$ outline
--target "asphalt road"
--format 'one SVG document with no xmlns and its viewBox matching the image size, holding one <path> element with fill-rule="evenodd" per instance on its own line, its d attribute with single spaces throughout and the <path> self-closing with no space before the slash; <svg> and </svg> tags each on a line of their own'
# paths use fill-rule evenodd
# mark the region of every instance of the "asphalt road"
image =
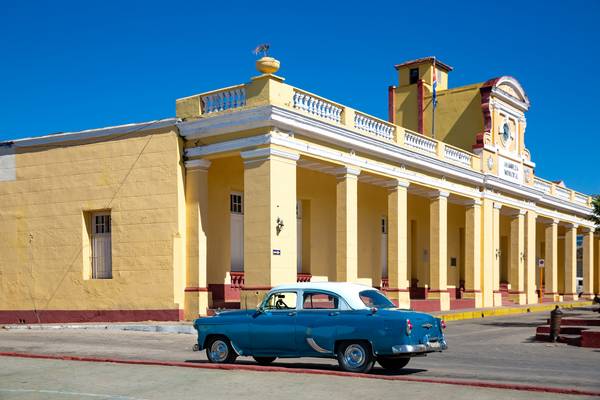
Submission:
<svg viewBox="0 0 600 400">
<path fill-rule="evenodd" d="M 331 400 L 386 398 L 442 398 L 446 400 L 465 399 L 491 400 L 496 399 L 543 399 L 554 400 L 565 399 L 565 395 L 435 384 L 389 381 L 320 375 L 251 372 L 245 371 L 227 371 L 136 365 L 126 365 L 64 361 L 20 359 L 14 358 L 9 360 L 2 358 L 0 362 L 0 400 L 64 400 L 75 399 L 108 400 L 233 399 L 315 399 L 324 398 Z M 575 399 L 590 398 L 582 396 L 566 396 Z"/>
<path fill-rule="evenodd" d="M 222 371 L 166 367 L 79 363 L 69 361 L 29 360 L 0 357 L 0 399 L 55 398 L 50 391 L 40 398 L 38 392 L 8 391 L 60 387 L 67 390 L 104 394 L 115 388 L 117 394 L 136 397 L 134 382 L 145 383 L 151 388 L 166 378 L 162 398 L 174 398 L 181 385 L 186 390 L 197 390 L 204 395 L 209 386 L 215 398 L 227 395 L 227 390 L 235 392 L 242 387 L 259 397 L 262 392 L 254 386 L 275 384 L 280 395 L 295 393 L 294 398 L 317 394 L 334 383 L 336 393 L 351 395 L 371 387 L 378 395 L 409 387 L 414 394 L 438 391 L 446 398 L 483 398 L 484 394 L 499 391 L 448 385 L 386 381 L 375 379 L 359 379 L 317 375 L 266 373 L 243 371 Z M 441 354 L 433 354 L 423 358 L 414 358 L 400 374 L 413 377 L 460 379 L 600 391 L 599 368 L 600 350 L 574 347 L 561 344 L 538 343 L 531 340 L 537 325 L 544 323 L 547 313 L 452 322 L 448 323 L 447 336 L 449 350 Z M 8 330 L 0 332 L 0 352 L 19 352 L 133 359 L 146 359 L 201 363 L 206 362 L 205 354 L 190 351 L 194 338 L 190 335 L 88 330 Z M 335 360 L 310 359 L 278 360 L 274 365 L 295 368 L 299 367 L 326 370 L 338 370 Z M 532 398 L 532 392 L 501 391 L 503 398 Z M 127 387 L 117 385 L 111 374 L 120 377 L 126 376 Z M 311 382 L 311 389 L 304 394 L 302 382 Z M 250 358 L 240 358 L 239 363 L 254 364 Z M 140 386 L 142 398 L 153 398 Z M 377 368 L 373 373 L 387 375 L 386 371 Z M 94 383 L 95 374 L 103 377 L 100 383 Z M 221 391 L 215 384 L 223 385 L 228 389 Z M 83 375 L 78 379 L 73 378 L 79 374 Z"/>
</svg>

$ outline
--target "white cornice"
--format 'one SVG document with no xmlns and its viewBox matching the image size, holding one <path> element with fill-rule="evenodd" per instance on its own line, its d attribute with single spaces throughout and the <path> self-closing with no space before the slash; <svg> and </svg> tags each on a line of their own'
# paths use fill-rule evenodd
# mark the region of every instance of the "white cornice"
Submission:
<svg viewBox="0 0 600 400">
<path fill-rule="evenodd" d="M 352 165 L 364 170 L 371 170 L 388 176 L 402 179 L 452 192 L 468 197 L 476 198 L 480 196 L 478 187 L 487 187 L 525 198 L 527 202 L 539 202 L 554 208 L 586 216 L 591 215 L 591 209 L 573 204 L 563 200 L 551 198 L 532 188 L 503 180 L 495 176 L 485 174 L 406 149 L 395 144 L 389 143 L 302 115 L 296 112 L 270 105 L 178 124 L 181 134 L 188 139 L 199 139 L 261 127 L 274 127 L 284 132 L 291 132 L 346 148 L 350 154 L 345 152 L 296 140 L 290 135 L 272 133 L 186 149 L 186 157 L 200 157 L 227 151 L 236 151 L 262 145 L 273 144 L 279 145 L 304 153 L 337 161 L 345 165 Z M 414 173 L 405 169 L 373 161 L 353 155 L 356 151 L 382 158 L 395 164 L 404 165 L 439 176 L 453 179 L 475 186 L 471 189 L 450 183 L 444 179 Z"/>
</svg>

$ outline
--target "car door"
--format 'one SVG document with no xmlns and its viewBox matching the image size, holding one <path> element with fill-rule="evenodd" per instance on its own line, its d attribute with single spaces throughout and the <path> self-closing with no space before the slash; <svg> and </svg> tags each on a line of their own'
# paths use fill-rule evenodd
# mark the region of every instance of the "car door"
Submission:
<svg viewBox="0 0 600 400">
<path fill-rule="evenodd" d="M 343 302 L 337 295 L 327 292 L 315 290 L 307 290 L 302 293 L 301 305 L 296 318 L 296 342 L 300 355 L 305 356 L 313 356 L 328 355 L 333 353 L 337 332 L 337 326 Z"/>
<path fill-rule="evenodd" d="M 295 341 L 295 330 L 297 310 L 297 292 L 293 291 L 281 291 L 272 293 L 263 305 L 262 310 L 254 314 L 250 327 L 250 332 L 252 355 L 257 356 L 294 356 L 298 354 Z"/>
</svg>

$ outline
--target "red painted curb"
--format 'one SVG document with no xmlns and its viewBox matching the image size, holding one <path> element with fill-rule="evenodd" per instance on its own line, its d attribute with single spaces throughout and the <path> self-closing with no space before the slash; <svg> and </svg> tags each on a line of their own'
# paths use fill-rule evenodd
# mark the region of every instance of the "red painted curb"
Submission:
<svg viewBox="0 0 600 400">
<path fill-rule="evenodd" d="M 187 362 L 175 362 L 155 360 L 135 360 L 72 356 L 9 352 L 0 352 L 0 356 L 39 359 L 47 359 L 71 361 L 111 363 L 139 365 L 170 366 L 190 368 L 221 370 L 236 370 L 260 372 L 270 372 L 293 373 L 361 378 L 414 382 L 421 383 L 432 383 L 498 389 L 550 393 L 572 395 L 600 396 L 600 392 L 564 388 L 546 387 L 518 384 L 498 383 L 470 380 L 460 380 L 425 378 L 420 378 L 404 376 L 391 376 L 344 372 L 340 371 L 309 369 L 237 364 L 198 364 Z"/>
</svg>

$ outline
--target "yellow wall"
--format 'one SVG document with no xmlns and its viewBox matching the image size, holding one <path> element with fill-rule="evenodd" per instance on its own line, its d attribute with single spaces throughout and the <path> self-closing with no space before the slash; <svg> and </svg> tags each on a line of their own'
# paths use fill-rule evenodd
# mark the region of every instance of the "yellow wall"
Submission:
<svg viewBox="0 0 600 400">
<path fill-rule="evenodd" d="M 310 204 L 310 216 L 304 213 L 303 228 L 305 228 L 309 218 L 308 228 L 311 236 L 309 261 L 310 269 L 304 272 L 309 272 L 314 276 L 325 277 L 329 280 L 335 280 L 336 266 L 336 180 L 335 176 L 307 169 L 297 168 L 297 194 L 298 198 Z M 307 258 L 305 252 L 303 258 Z"/>
<path fill-rule="evenodd" d="M 229 284 L 227 273 L 231 270 L 230 233 L 230 193 L 235 192 L 244 193 L 244 185 L 243 172 L 244 168 L 242 160 L 239 156 L 213 159 L 208 174 L 209 196 L 209 219 L 207 240 L 208 258 L 207 280 L 209 284 Z"/>
<path fill-rule="evenodd" d="M 470 152 L 472 151 L 472 147 L 476 142 L 476 134 L 483 132 L 483 116 L 481 106 L 481 97 L 479 89 L 479 85 L 473 85 L 464 87 L 437 92 L 438 101 L 435 113 L 435 138 L 442 141 Z M 431 136 L 432 131 L 432 103 L 431 92 L 426 91 L 424 101 L 424 135 Z"/>
<path fill-rule="evenodd" d="M 358 278 L 368 279 L 371 280 L 373 286 L 380 286 L 382 267 L 381 255 L 381 221 L 382 217 L 387 217 L 387 189 L 381 187 L 363 183 L 358 183 Z"/>
<path fill-rule="evenodd" d="M 181 212 L 182 198 L 181 170 L 177 132 L 164 130 L 84 144 L 32 148 L 20 151 L 16 157 L 17 181 L 0 182 L 0 288 L 0 310 L 36 309 L 40 310 L 151 309 L 182 309 L 183 281 L 180 268 L 174 272 L 173 263 L 182 257 L 181 239 L 185 233 L 185 222 Z M 113 280 L 91 280 L 83 269 L 90 264 L 84 258 L 88 240 L 84 216 L 86 211 L 110 209 L 112 218 L 112 258 Z"/>
<path fill-rule="evenodd" d="M 447 276 L 447 284 L 450 286 L 459 287 L 461 276 L 461 268 L 464 277 L 464 254 L 461 250 L 461 228 L 464 233 L 465 223 L 465 210 L 464 206 L 453 204 L 448 204 L 448 214 L 447 255 L 448 259 Z M 456 267 L 451 266 L 451 258 L 456 258 Z"/>
</svg>

